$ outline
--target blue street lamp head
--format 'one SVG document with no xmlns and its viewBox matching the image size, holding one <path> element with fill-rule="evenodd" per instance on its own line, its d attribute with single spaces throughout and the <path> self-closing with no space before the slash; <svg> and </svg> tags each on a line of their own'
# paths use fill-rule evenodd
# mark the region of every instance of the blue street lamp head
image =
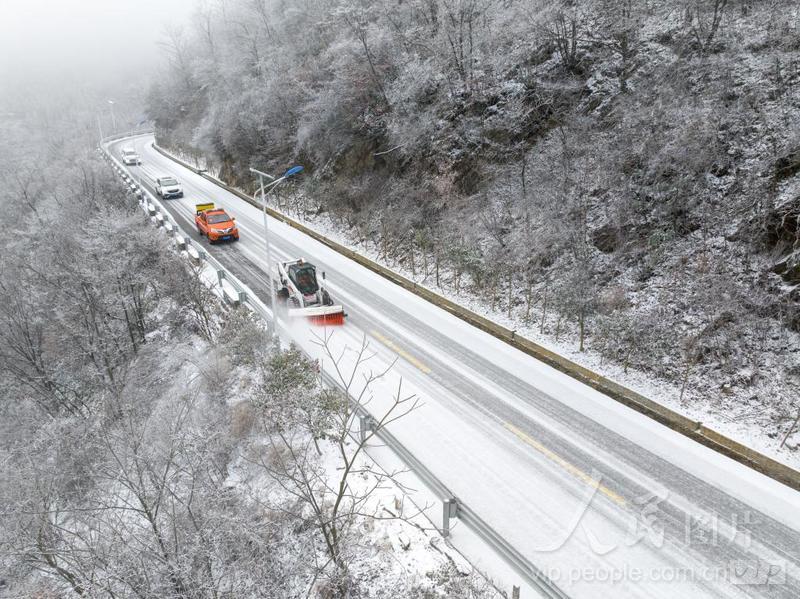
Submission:
<svg viewBox="0 0 800 599">
<path fill-rule="evenodd" d="M 304 167 L 299 165 L 291 168 L 287 170 L 283 176 L 284 177 L 288 177 L 296 174 L 304 170 Z"/>
</svg>

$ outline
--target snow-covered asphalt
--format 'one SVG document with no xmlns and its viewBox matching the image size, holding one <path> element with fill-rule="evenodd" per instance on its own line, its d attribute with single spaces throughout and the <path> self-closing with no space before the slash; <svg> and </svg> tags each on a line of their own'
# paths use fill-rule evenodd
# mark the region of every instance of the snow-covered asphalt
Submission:
<svg viewBox="0 0 800 599">
<path fill-rule="evenodd" d="M 388 374 L 373 386 L 373 414 L 387 405 L 402 379 L 402 394 L 417 394 L 425 405 L 392 425 L 391 432 L 446 485 L 527 558 L 551 576 L 570 597 L 800 597 L 800 494 L 660 425 L 471 326 L 286 225 L 270 219 L 270 236 L 274 259 L 305 257 L 326 272 L 331 293 L 348 311 L 347 324 L 334 332 L 330 343 L 338 349 L 358 347 L 365 334 L 375 355 L 369 364 L 375 372 L 396 360 Z M 186 197 L 162 202 L 183 230 L 194 231 L 194 204 L 213 201 L 236 217 L 242 241 L 233 244 L 209 246 L 193 232 L 194 238 L 269 304 L 261 211 L 153 150 L 152 135 L 111 143 L 109 149 L 117 157 L 122 146 L 135 146 L 144 164 L 128 170 L 154 193 L 154 178 L 168 173 L 180 178 Z M 311 352 L 318 351 L 310 328 L 300 325 L 290 329 L 295 340 Z M 432 519 L 440 518 L 440 505 L 431 512 Z M 458 547 L 458 528 L 452 538 Z"/>
</svg>

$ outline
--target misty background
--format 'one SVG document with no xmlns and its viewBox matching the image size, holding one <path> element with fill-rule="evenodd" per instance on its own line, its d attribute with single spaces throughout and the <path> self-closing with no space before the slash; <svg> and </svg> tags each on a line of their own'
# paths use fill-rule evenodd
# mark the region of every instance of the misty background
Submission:
<svg viewBox="0 0 800 599">
<path fill-rule="evenodd" d="M 101 125 L 109 130 L 111 117 L 107 100 L 114 99 L 119 116 L 123 118 L 129 113 L 142 112 L 143 98 L 159 64 L 160 42 L 168 35 L 180 35 L 202 3 L 190 0 L 141 0 L 133 3 L 104 0 L 70 0 L 59 2 L 44 0 L 0 0 L 0 110 L 19 119 L 45 119 L 52 127 L 61 122 L 101 118 Z"/>
</svg>

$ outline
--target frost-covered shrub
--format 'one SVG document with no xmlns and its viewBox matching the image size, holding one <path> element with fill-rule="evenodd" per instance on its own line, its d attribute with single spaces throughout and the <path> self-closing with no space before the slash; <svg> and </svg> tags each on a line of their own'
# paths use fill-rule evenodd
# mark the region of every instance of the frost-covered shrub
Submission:
<svg viewBox="0 0 800 599">
<path fill-rule="evenodd" d="M 230 310 L 225 316 L 216 339 L 216 343 L 230 358 L 233 364 L 238 366 L 255 367 L 262 361 L 268 359 L 269 354 L 275 349 L 264 323 L 248 310 L 244 308 Z"/>
</svg>

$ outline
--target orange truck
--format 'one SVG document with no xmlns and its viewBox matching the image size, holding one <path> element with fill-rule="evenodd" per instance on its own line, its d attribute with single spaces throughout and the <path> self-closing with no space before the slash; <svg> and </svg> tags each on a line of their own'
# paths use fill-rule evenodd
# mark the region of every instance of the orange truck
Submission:
<svg viewBox="0 0 800 599">
<path fill-rule="evenodd" d="M 198 233 L 207 237 L 210 244 L 220 241 L 230 240 L 235 241 L 239 241 L 239 232 L 235 223 L 235 219 L 228 215 L 226 211 L 220 208 L 216 208 L 213 203 L 195 205 L 196 212 L 195 221 Z"/>
</svg>

